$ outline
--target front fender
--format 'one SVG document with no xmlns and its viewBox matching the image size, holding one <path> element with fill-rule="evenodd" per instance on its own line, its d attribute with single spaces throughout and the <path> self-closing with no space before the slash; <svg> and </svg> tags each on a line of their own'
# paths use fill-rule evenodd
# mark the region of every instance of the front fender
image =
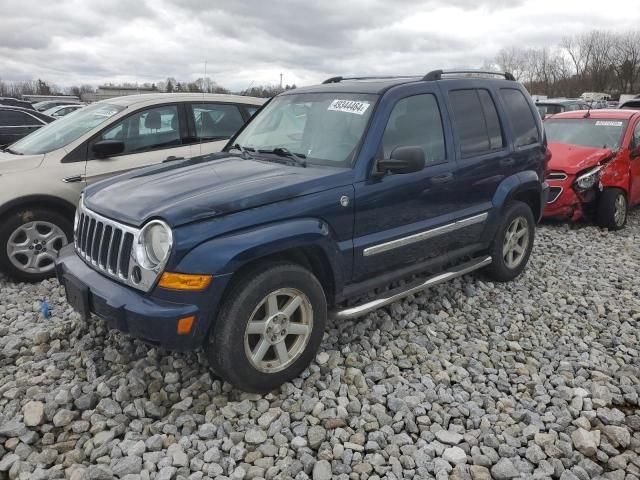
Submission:
<svg viewBox="0 0 640 480">
<path fill-rule="evenodd" d="M 237 231 L 211 239 L 200 244 L 184 255 L 174 269 L 179 272 L 198 273 L 218 275 L 234 273 L 250 262 L 300 247 L 319 247 L 328 260 L 336 289 L 341 289 L 344 282 L 340 250 L 328 224 L 321 220 L 313 218 L 305 218 L 272 223 L 249 229 Z"/>
</svg>

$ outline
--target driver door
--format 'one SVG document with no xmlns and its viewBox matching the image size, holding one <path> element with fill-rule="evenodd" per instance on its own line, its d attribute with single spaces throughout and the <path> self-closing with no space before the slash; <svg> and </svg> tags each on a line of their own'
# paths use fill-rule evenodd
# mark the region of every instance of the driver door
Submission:
<svg viewBox="0 0 640 480">
<path fill-rule="evenodd" d="M 640 156 L 633 157 L 635 151 L 636 156 L 640 151 L 640 120 L 638 120 L 634 128 L 629 145 L 629 159 L 630 165 L 629 169 L 630 173 L 630 198 L 629 204 L 634 205 L 640 203 Z"/>
<path fill-rule="evenodd" d="M 191 154 L 191 146 L 184 144 L 183 140 L 186 136 L 186 124 L 184 120 L 183 105 L 178 103 L 155 106 L 135 112 L 116 123 L 109 126 L 90 141 L 89 145 L 85 176 L 87 185 L 91 183 L 138 168 L 183 158 L 188 158 Z M 121 140 L 124 144 L 124 150 L 121 154 L 106 158 L 99 159 L 93 154 L 92 145 L 101 140 Z"/>
</svg>

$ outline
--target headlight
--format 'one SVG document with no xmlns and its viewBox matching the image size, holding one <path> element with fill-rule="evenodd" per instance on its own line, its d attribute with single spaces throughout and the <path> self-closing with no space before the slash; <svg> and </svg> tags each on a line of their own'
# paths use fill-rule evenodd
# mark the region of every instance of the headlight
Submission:
<svg viewBox="0 0 640 480">
<path fill-rule="evenodd" d="M 171 250 L 172 244 L 172 233 L 170 227 L 162 221 L 154 220 L 145 225 L 140 232 L 136 244 L 135 252 L 138 263 L 144 268 L 150 270 L 155 270 L 166 262 Z"/>
<path fill-rule="evenodd" d="M 599 178 L 599 173 L 602 167 L 598 166 L 583 174 L 579 175 L 576 179 L 574 183 L 577 188 L 581 190 L 586 190 L 591 188 L 598 182 Z"/>
</svg>

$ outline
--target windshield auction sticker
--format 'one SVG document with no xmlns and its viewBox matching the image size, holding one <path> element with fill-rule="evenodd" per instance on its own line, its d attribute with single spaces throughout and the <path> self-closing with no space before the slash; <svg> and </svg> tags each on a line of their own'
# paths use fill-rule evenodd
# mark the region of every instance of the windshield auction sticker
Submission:
<svg viewBox="0 0 640 480">
<path fill-rule="evenodd" d="M 623 122 L 621 121 L 596 121 L 595 125 L 598 126 L 613 126 L 618 127 L 623 125 Z"/>
<path fill-rule="evenodd" d="M 336 111 L 356 114 L 363 115 L 366 111 L 370 105 L 368 102 L 357 101 L 351 100 L 344 100 L 336 99 L 329 105 L 328 110 L 332 111 Z"/>
</svg>

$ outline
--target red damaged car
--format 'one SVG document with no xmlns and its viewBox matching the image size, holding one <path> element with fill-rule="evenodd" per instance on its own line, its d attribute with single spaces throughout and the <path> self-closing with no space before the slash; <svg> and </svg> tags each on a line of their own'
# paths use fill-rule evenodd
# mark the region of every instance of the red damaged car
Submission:
<svg viewBox="0 0 640 480">
<path fill-rule="evenodd" d="M 592 110 L 568 112 L 555 115 L 545 120 L 544 125 L 552 157 L 548 165 L 546 179 L 550 188 L 544 216 L 548 218 L 564 218 L 574 221 L 582 218 L 593 219 L 602 227 L 617 231 L 625 226 L 629 207 L 640 203 L 640 111 L 624 110 Z"/>
</svg>

